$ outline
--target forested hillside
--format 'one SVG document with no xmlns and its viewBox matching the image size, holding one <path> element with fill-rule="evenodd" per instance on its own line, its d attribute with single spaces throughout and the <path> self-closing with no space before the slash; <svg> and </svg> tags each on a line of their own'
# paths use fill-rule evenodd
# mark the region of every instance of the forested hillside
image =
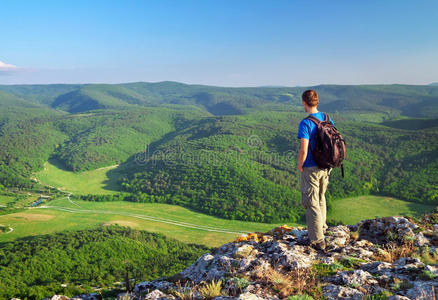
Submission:
<svg viewBox="0 0 438 300">
<path fill-rule="evenodd" d="M 120 283 L 119 288 L 125 288 L 126 276 L 134 281 L 128 282 L 133 286 L 135 282 L 155 279 L 159 277 L 172 275 L 180 271 L 192 263 L 209 249 L 195 245 L 188 245 L 161 235 L 112 225 L 113 226 L 101 226 L 95 229 L 76 231 L 68 231 L 63 233 L 26 238 L 14 242 L 0 243 L 0 298 L 5 299 L 16 297 L 32 299 L 40 299 L 57 294 L 71 296 L 93 291 L 92 287 L 98 286 L 114 288 L 116 283 Z"/>
<path fill-rule="evenodd" d="M 229 218 L 266 222 L 297 221 L 303 214 L 300 204 L 299 175 L 296 169 L 296 155 L 299 145 L 296 135 L 296 129 L 301 116 L 293 113 L 259 113 L 236 117 L 225 117 L 205 119 L 191 127 L 172 134 L 168 140 L 154 146 L 144 159 L 132 164 L 132 173 L 122 180 L 122 186 L 125 191 L 136 193 L 138 201 L 174 203 L 190 207 L 211 214 Z M 328 195 L 329 200 L 372 193 L 381 193 L 420 203 L 434 204 L 438 199 L 437 195 L 438 179 L 437 166 L 438 134 L 436 130 L 411 131 L 401 130 L 379 125 L 342 122 L 337 126 L 344 134 L 348 147 L 348 155 L 345 166 L 347 176 L 342 179 L 339 170 L 333 170 Z"/>
<path fill-rule="evenodd" d="M 33 171 L 40 169 L 54 151 L 58 144 L 62 143 L 66 138 L 65 134 L 57 130 L 52 121 L 59 117 L 51 113 L 46 115 L 46 111 L 43 109 L 32 110 L 24 109 L 22 116 L 19 111 L 15 111 L 5 117 L 9 119 L 0 126 L 0 151 L 1 155 L 0 162 L 0 183 L 6 186 L 25 187 L 29 187 L 34 184 L 28 179 Z"/>
<path fill-rule="evenodd" d="M 44 163 L 51 157 L 55 157 L 64 164 L 65 169 L 76 171 L 83 171 L 120 163 L 126 160 L 131 155 L 144 149 L 147 144 L 180 127 L 194 118 L 199 118 L 207 113 L 193 106 L 183 107 L 151 107 L 125 108 L 118 110 L 96 110 L 83 114 L 68 114 L 22 100 L 13 95 L 0 93 L 0 105 L 2 109 L 0 115 L 0 146 L 1 150 L 0 165 L 0 184 L 7 186 L 30 187 L 36 184 L 29 180 L 31 173 L 42 168 Z"/>
<path fill-rule="evenodd" d="M 181 126 L 193 118 L 200 117 L 205 114 L 196 109 L 177 110 L 166 108 L 140 108 L 135 110 L 129 109 L 119 111 L 107 110 L 90 114 L 76 115 L 68 119 L 64 118 L 55 122 L 54 126 L 68 136 L 68 140 L 59 147 L 55 154 L 65 165 L 69 169 L 73 171 L 80 171 L 94 169 L 105 166 L 122 163 L 134 153 L 141 151 L 150 143 Z"/>
</svg>

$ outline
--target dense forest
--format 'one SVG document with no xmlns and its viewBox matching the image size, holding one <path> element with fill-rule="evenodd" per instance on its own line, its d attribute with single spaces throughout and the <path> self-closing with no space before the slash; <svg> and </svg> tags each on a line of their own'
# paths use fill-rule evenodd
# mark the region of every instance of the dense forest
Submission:
<svg viewBox="0 0 438 300">
<path fill-rule="evenodd" d="M 7 299 L 17 297 L 31 299 L 40 299 L 57 294 L 71 296 L 93 291 L 92 287 L 109 287 L 114 288 L 115 283 L 120 282 L 120 288 L 125 288 L 125 278 L 138 282 L 175 274 L 194 262 L 199 256 L 208 251 L 205 247 L 194 245 L 188 245 L 161 235 L 113 225 L 99 227 L 95 229 L 75 231 L 69 231 L 56 234 L 30 237 L 7 243 L 0 243 L 0 299 Z"/>
<path fill-rule="evenodd" d="M 140 202 L 156 202 L 176 204 L 225 218 L 264 222 L 297 221 L 303 216 L 300 200 L 296 154 L 299 146 L 296 134 L 298 123 L 305 116 L 300 105 L 300 94 L 304 88 L 228 88 L 163 82 L 110 85 L 92 84 L 88 85 L 0 86 L 0 184 L 6 187 L 39 188 L 37 182 L 31 180 L 32 173 L 41 169 L 48 158 L 56 158 L 66 170 L 77 172 L 121 164 L 111 172 L 121 173 L 120 190 L 126 193 L 114 196 L 82 195 L 85 200 L 106 201 L 117 199 Z M 324 85 L 315 87 L 321 95 L 321 110 L 329 112 L 347 142 L 346 177 L 341 180 L 339 170 L 333 170 L 328 195 L 329 202 L 345 197 L 368 194 L 381 194 L 419 203 L 436 204 L 438 199 L 438 121 L 438 87 L 398 85 L 340 86 Z"/>
</svg>

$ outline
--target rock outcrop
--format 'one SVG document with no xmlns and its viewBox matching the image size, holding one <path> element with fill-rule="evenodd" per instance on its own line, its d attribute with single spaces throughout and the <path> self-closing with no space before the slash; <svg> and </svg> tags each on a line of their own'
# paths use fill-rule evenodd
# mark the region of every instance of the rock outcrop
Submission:
<svg viewBox="0 0 438 300">
<path fill-rule="evenodd" d="M 226 244 L 202 256 L 192 265 L 174 276 L 137 284 L 132 294 L 119 295 L 127 299 L 203 299 L 286 299 L 294 295 L 301 295 L 301 299 L 367 299 L 434 299 L 438 298 L 438 268 L 437 264 L 438 228 L 431 223 L 416 223 L 405 217 L 389 217 L 363 221 L 353 226 L 340 225 L 329 227 L 325 234 L 327 246 L 326 251 L 317 251 L 308 245 L 307 231 L 302 228 L 294 228 L 283 226 L 264 234 L 256 233 L 240 237 L 234 242 Z"/>
</svg>

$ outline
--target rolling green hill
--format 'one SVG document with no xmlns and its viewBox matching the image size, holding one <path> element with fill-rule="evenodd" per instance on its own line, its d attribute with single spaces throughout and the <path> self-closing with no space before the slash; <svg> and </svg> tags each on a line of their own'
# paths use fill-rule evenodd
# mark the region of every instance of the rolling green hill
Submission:
<svg viewBox="0 0 438 300">
<path fill-rule="evenodd" d="M 144 149 L 146 145 L 181 126 L 192 119 L 201 117 L 207 113 L 196 107 L 190 106 L 184 108 L 179 106 L 125 108 L 117 111 L 108 109 L 90 112 L 86 114 L 68 114 L 27 102 L 10 94 L 1 92 L 0 106 L 3 107 L 0 114 L 0 148 L 1 152 L 0 165 L 0 183 L 6 186 L 30 187 L 35 185 L 29 178 L 32 172 L 40 170 L 50 157 L 57 158 L 64 168 L 75 171 L 84 171 L 121 163 L 134 154 Z"/>
<path fill-rule="evenodd" d="M 122 87 L 109 85 L 86 85 L 71 92 L 58 96 L 50 106 L 72 113 L 75 113 L 99 109 L 120 108 L 129 107 L 133 104 L 141 104 L 142 102 L 140 98 L 130 91 Z"/>
<path fill-rule="evenodd" d="M 166 104 L 195 105 L 204 109 L 215 115 L 231 115 L 242 114 L 256 110 L 296 110 L 301 103 L 300 94 L 309 87 L 274 87 L 232 88 L 197 85 L 190 85 L 174 82 L 167 82 L 149 83 L 140 82 L 134 83 L 108 85 L 104 84 L 69 85 L 0 86 L 0 91 L 5 91 L 21 98 L 73 113 L 82 112 L 97 109 L 130 107 L 131 106 L 154 106 Z M 431 85 L 420 86 L 406 85 L 364 85 L 354 86 L 332 85 L 322 85 L 313 87 L 320 93 L 321 109 L 334 113 L 339 112 L 370 113 L 384 114 L 384 120 L 398 116 L 421 117 L 429 118 L 438 115 L 438 87 Z"/>
<path fill-rule="evenodd" d="M 89 170 L 121 163 L 135 153 L 144 149 L 146 145 L 172 131 L 192 118 L 203 116 L 202 111 L 189 109 L 183 110 L 175 110 L 167 108 L 150 108 L 138 107 L 140 108 L 119 111 L 115 110 L 75 116 L 71 118 L 57 121 L 53 124 L 68 136 L 68 140 L 57 148 L 56 155 L 68 169 L 75 171 Z"/>
<path fill-rule="evenodd" d="M 60 84 L 53 84 L 49 85 L 0 85 L 0 90 L 10 93 L 18 97 L 31 101 L 39 103 L 50 106 L 55 99 L 59 96 L 73 91 L 78 89 L 82 85 Z"/>
</svg>

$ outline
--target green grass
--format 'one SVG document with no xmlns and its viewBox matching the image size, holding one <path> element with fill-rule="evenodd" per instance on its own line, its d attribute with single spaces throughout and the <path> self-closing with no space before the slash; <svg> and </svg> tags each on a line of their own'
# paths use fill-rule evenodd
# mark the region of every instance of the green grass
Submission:
<svg viewBox="0 0 438 300">
<path fill-rule="evenodd" d="M 333 208 L 327 218 L 337 221 L 341 221 L 345 224 L 355 224 L 361 220 L 366 219 L 398 215 L 405 215 L 418 216 L 426 212 L 433 210 L 434 206 L 404 201 L 389 197 L 377 196 L 364 196 L 349 198 L 333 201 Z"/>
<path fill-rule="evenodd" d="M 20 208 L 29 206 L 32 202 L 36 201 L 39 198 L 40 194 L 27 192 L 18 192 L 13 195 L 14 196 L 10 195 L 0 194 L 0 210 L 2 208 L 1 207 L 5 207 L 9 204 L 16 208 Z"/>
<path fill-rule="evenodd" d="M 91 228 L 100 224 L 114 224 L 161 233 L 184 242 L 201 244 L 213 247 L 232 241 L 242 232 L 253 232 L 257 231 L 266 232 L 281 224 L 269 224 L 222 219 L 189 210 L 180 206 L 152 203 L 110 202 L 92 202 L 77 200 L 72 203 L 65 198 L 49 201 L 46 205 L 73 209 L 76 211 L 64 211 L 53 208 L 32 208 L 16 213 L 0 216 L 0 224 L 14 228 L 13 232 L 6 234 L 0 234 L 0 242 L 9 241 L 31 235 L 49 234 L 66 230 L 74 230 Z M 396 215 L 417 215 L 433 209 L 433 206 L 422 205 L 399 200 L 393 198 L 376 196 L 362 196 L 334 201 L 333 210 L 328 217 L 335 220 L 342 221 L 347 224 L 353 224 L 363 219 Z M 170 224 L 166 221 L 182 222 L 204 227 L 209 227 L 231 232 L 216 232 Z M 144 219 L 150 217 L 161 220 Z M 79 210 L 96 210 L 91 212 Z M 137 216 L 127 215 L 125 214 L 136 214 Z"/>
<path fill-rule="evenodd" d="M 215 228 L 233 232 L 253 232 L 258 231 L 267 232 L 280 224 L 268 224 L 228 220 L 217 218 L 199 213 L 177 206 L 164 204 L 148 203 L 113 202 L 93 202 L 74 200 L 80 207 L 64 199 L 49 201 L 46 205 L 70 208 L 95 210 L 112 212 L 112 214 L 107 214 L 95 212 L 70 212 L 49 208 L 33 208 L 17 213 L 0 216 L 0 223 L 11 227 L 15 230 L 8 234 L 0 235 L 0 242 L 9 241 L 31 235 L 47 234 L 67 230 L 74 230 L 91 228 L 99 224 L 109 224 L 116 223 L 120 225 L 154 232 L 158 232 L 187 243 L 194 243 L 209 246 L 219 246 L 227 242 L 233 241 L 240 233 L 232 233 L 216 232 L 184 227 L 162 222 L 148 220 L 137 217 L 122 215 L 128 213 L 170 220 Z"/>
<path fill-rule="evenodd" d="M 37 180 L 43 184 L 56 187 L 66 191 L 72 192 L 74 194 L 111 194 L 117 192 L 118 188 L 117 179 L 118 181 L 118 172 L 108 172 L 117 166 L 111 166 L 83 172 L 77 173 L 71 171 L 65 170 L 59 162 L 55 160 L 51 160 L 45 164 L 43 170 L 38 172 L 34 175 Z"/>
<path fill-rule="evenodd" d="M 0 195 L 0 206 L 6 205 L 11 202 L 15 202 L 14 201 L 16 197 L 12 196 L 4 195 Z"/>
</svg>

